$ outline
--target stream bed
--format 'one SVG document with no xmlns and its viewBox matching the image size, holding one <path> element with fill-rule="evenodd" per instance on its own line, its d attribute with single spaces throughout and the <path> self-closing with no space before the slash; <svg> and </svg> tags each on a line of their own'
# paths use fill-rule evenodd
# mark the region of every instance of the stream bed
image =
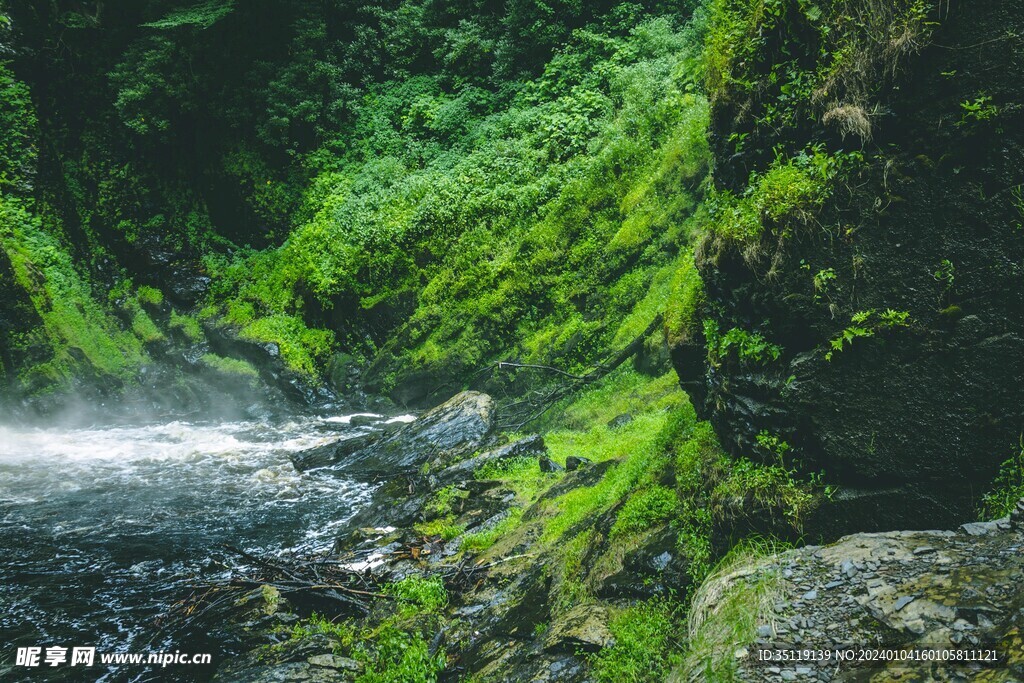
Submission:
<svg viewBox="0 0 1024 683">
<path fill-rule="evenodd" d="M 179 422 L 142 426 L 74 429 L 31 429 L 0 426 L 0 648 L 0 681 L 96 680 L 101 681 L 204 680 L 232 653 L 232 642 L 214 633 L 179 633 L 161 627 L 161 616 L 199 587 L 227 578 L 241 560 L 223 547 L 225 543 L 259 555 L 329 549 L 341 527 L 368 497 L 372 488 L 324 471 L 297 474 L 287 455 L 361 430 L 348 425 L 348 417 L 307 417 L 272 426 L 254 422 L 203 424 Z M 100 663 L 100 653 L 176 652 L 211 654 L 211 666 L 197 667 Z M 94 666 L 70 665 L 74 647 L 96 648 Z M 38 667 L 17 663 L 18 648 L 41 647 Z M 50 647 L 67 647 L 67 661 L 51 667 L 44 661 Z"/>
</svg>

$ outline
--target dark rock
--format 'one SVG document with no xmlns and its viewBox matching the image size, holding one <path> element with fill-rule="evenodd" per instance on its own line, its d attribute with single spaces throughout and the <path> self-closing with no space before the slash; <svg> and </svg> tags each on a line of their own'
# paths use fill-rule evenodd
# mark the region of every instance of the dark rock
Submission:
<svg viewBox="0 0 1024 683">
<path fill-rule="evenodd" d="M 781 348 L 779 359 L 763 364 L 730 353 L 711 367 L 692 338 L 672 349 L 674 365 L 700 416 L 711 421 L 725 448 L 736 454 L 759 453 L 758 435 L 764 430 L 786 440 L 810 472 L 823 468 L 836 484 L 864 490 L 899 490 L 888 499 L 883 527 L 864 514 L 808 535 L 828 538 L 872 524 L 875 529 L 953 527 L 972 518 L 976 492 L 988 488 L 1002 461 L 1018 450 L 1024 397 L 1024 316 L 1020 315 L 1024 286 L 1019 264 L 1023 254 L 1018 223 L 1007 189 L 1024 177 L 1024 131 L 1017 108 L 1006 124 L 946 125 L 962 118 L 962 105 L 983 92 L 995 102 L 1018 102 L 1024 62 L 1012 58 L 994 70 L 991 56 L 965 48 L 1024 28 L 1024 5 L 986 0 L 940 26 L 935 46 L 914 57 L 902 76 L 880 85 L 874 105 L 895 114 L 875 120 L 874 143 L 886 148 L 886 155 L 867 154 L 855 186 L 828 199 L 813 225 L 843 225 L 850 239 L 826 240 L 800 236 L 804 228 L 795 221 L 767 226 L 760 243 L 737 245 L 709 242 L 697 250 L 708 306 L 696 316 L 714 319 L 722 333 L 735 327 L 761 335 Z M 712 108 L 712 136 L 717 187 L 743 193 L 752 172 L 762 172 L 771 165 L 770 151 L 778 145 L 793 150 L 819 143 L 832 150 L 849 149 L 816 126 L 798 124 L 778 129 L 761 125 L 756 117 L 778 104 L 768 59 L 747 61 L 743 77 L 755 87 L 733 89 Z M 827 360 L 824 356 L 858 311 L 908 311 L 911 325 L 857 339 Z M 835 276 L 826 294 L 813 292 L 814 273 L 829 268 Z M 801 44 L 801 37 L 781 30 L 769 50 Z M 955 282 L 934 275 L 942 262 L 955 265 Z M 733 156 L 736 135 L 747 136 L 745 154 Z M 817 59 L 814 54 L 802 53 L 796 59 Z"/>
<path fill-rule="evenodd" d="M 393 476 L 398 473 L 410 473 L 428 464 L 432 468 L 444 468 L 450 463 L 476 450 L 494 430 L 494 403 L 489 396 L 476 392 L 463 392 L 419 417 L 415 421 L 402 425 L 394 432 L 378 439 L 358 450 L 348 452 L 344 458 L 336 461 L 335 470 L 362 479 Z"/>
<path fill-rule="evenodd" d="M 609 615 L 608 609 L 601 605 L 577 605 L 556 619 L 551 625 L 544 642 L 544 651 L 575 653 L 579 651 L 594 652 L 614 644 L 615 640 L 608 627 Z"/>
<path fill-rule="evenodd" d="M 613 429 L 619 428 L 629 424 L 634 420 L 634 415 L 627 413 L 621 414 L 615 417 L 608 422 L 608 426 Z"/>
<path fill-rule="evenodd" d="M 547 473 L 552 473 L 565 471 L 566 468 L 552 460 L 552 459 L 546 456 L 541 456 L 538 461 L 540 471 Z"/>
<path fill-rule="evenodd" d="M 593 463 L 591 459 L 581 456 L 577 456 L 573 455 L 566 458 L 565 469 L 571 472 L 589 465 Z"/>
<path fill-rule="evenodd" d="M 548 451 L 542 436 L 532 435 L 503 446 L 488 450 L 476 456 L 458 462 L 453 465 L 431 475 L 431 487 L 437 488 L 461 481 L 471 480 L 476 470 L 486 463 L 515 458 L 538 456 Z"/>
<path fill-rule="evenodd" d="M 626 551 L 607 576 L 596 580 L 596 595 L 603 599 L 646 599 L 659 595 L 667 595 L 674 591 L 685 591 L 692 581 L 688 571 L 688 558 L 678 549 L 678 532 L 668 526 L 650 533 L 640 541 L 638 546 Z"/>
<path fill-rule="evenodd" d="M 1024 498 L 1021 498 L 1016 504 L 1010 516 L 1010 523 L 1016 528 L 1020 529 L 1024 528 Z"/>
<path fill-rule="evenodd" d="M 353 427 L 365 427 L 377 425 L 385 419 L 381 415 L 375 415 L 357 414 L 351 416 L 349 419 L 349 425 Z"/>
<path fill-rule="evenodd" d="M 352 454 L 367 448 L 381 438 L 379 433 L 356 434 L 357 435 L 325 445 L 290 454 L 290 458 L 296 470 L 300 472 L 335 465 L 341 463 Z"/>
</svg>

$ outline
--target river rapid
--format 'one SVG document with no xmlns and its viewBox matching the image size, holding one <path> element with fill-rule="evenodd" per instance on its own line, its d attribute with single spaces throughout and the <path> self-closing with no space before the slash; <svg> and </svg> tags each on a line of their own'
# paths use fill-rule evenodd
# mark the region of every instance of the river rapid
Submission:
<svg viewBox="0 0 1024 683">
<path fill-rule="evenodd" d="M 327 550 L 341 528 L 371 492 L 369 487 L 324 471 L 297 474 L 288 454 L 358 432 L 345 417 L 308 417 L 272 426 L 253 422 L 202 424 L 181 422 L 127 427 L 60 429 L 0 427 L 0 648 L 0 681 L 95 680 L 99 681 L 204 680 L 233 652 L 230 639 L 215 633 L 177 632 L 160 627 L 168 608 L 200 587 L 229 577 L 242 560 L 223 547 L 225 543 L 256 554 Z M 72 647 L 96 647 L 96 653 L 209 652 L 214 666 L 192 668 L 138 665 L 100 666 L 98 653 L 94 667 L 70 667 Z M 42 647 L 39 667 L 17 666 L 16 653 L 19 647 Z M 50 668 L 43 661 L 49 646 L 68 647 L 69 662 Z"/>
</svg>

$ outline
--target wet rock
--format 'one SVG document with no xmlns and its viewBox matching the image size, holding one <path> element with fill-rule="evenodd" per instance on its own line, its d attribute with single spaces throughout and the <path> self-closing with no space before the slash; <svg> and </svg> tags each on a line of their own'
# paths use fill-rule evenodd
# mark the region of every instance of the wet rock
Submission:
<svg viewBox="0 0 1024 683">
<path fill-rule="evenodd" d="M 356 414 L 349 418 L 349 424 L 353 427 L 367 427 L 376 425 L 384 420 L 383 416 L 377 415 Z"/>
<path fill-rule="evenodd" d="M 809 546 L 732 568 L 728 574 L 711 580 L 701 591 L 713 596 L 709 611 L 712 620 L 719 601 L 730 593 L 730 586 L 767 576 L 775 607 L 771 624 L 758 628 L 758 638 L 795 643 L 800 639 L 810 647 L 897 648 L 938 648 L 998 642 L 1009 653 L 1021 651 L 1020 633 L 1024 630 L 1024 586 L 1019 579 L 1024 573 L 1024 534 L 1019 529 L 995 529 L 979 535 L 946 531 L 907 531 L 850 535 L 829 546 Z M 811 675 L 829 681 L 893 680 L 898 679 L 922 681 L 985 680 L 953 665 L 927 669 L 927 677 L 905 677 L 911 671 L 901 662 L 846 662 L 840 671 L 811 667 Z M 812 680 L 798 671 L 795 664 L 783 667 L 771 679 L 751 659 L 739 663 L 738 681 L 776 680 L 790 670 L 796 677 L 791 680 Z M 1024 657 L 1010 653 L 1000 675 L 990 680 L 1017 680 L 1024 676 Z M 703 681 L 700 673 L 678 671 L 671 680 Z M 839 581 L 838 589 L 825 589 Z"/>
<path fill-rule="evenodd" d="M 531 435 L 506 445 L 486 451 L 476 456 L 460 461 L 453 465 L 431 475 L 433 477 L 432 486 L 437 487 L 445 486 L 458 481 L 472 479 L 476 470 L 489 462 L 504 460 L 513 458 L 538 456 L 548 451 L 546 445 L 541 435 Z"/>
<path fill-rule="evenodd" d="M 552 459 L 546 456 L 541 456 L 538 461 L 539 467 L 541 472 L 552 473 L 565 471 L 566 468 L 552 460 Z"/>
<path fill-rule="evenodd" d="M 595 577 L 595 591 L 597 596 L 603 599 L 645 599 L 659 595 L 666 595 L 673 591 L 682 591 L 692 584 L 688 572 L 688 560 L 677 548 L 678 533 L 668 526 L 651 532 L 634 548 L 615 554 L 615 560 L 621 553 L 621 560 L 613 562 L 608 574 L 603 577 Z"/>
<path fill-rule="evenodd" d="M 346 458 L 357 452 L 365 449 L 380 439 L 381 435 L 377 433 L 368 433 L 357 435 L 321 446 L 290 454 L 289 456 L 295 469 L 300 472 L 336 465 L 344 462 Z"/>
<path fill-rule="evenodd" d="M 578 605 L 556 619 L 551 625 L 544 642 L 544 651 L 574 653 L 579 651 L 594 652 L 614 644 L 615 640 L 608 627 L 610 614 L 608 608 L 602 605 Z"/>
<path fill-rule="evenodd" d="M 213 679 L 218 683 L 289 683 L 293 682 L 316 683 L 343 683 L 355 680 L 355 674 L 350 671 L 323 667 L 314 665 L 307 662 L 299 662 L 273 666 L 265 666 L 241 671 L 236 674 L 228 673 L 220 673 Z"/>
<path fill-rule="evenodd" d="M 572 455 L 567 457 L 565 466 L 566 470 L 571 472 L 589 465 L 593 463 L 591 459 L 581 456 Z"/>
<path fill-rule="evenodd" d="M 491 396 L 477 392 L 462 392 L 443 404 L 432 409 L 412 422 L 403 425 L 393 433 L 385 436 L 363 448 L 350 453 L 335 465 L 335 469 L 350 476 L 366 479 L 392 476 L 397 473 L 416 471 L 426 464 L 433 468 L 443 468 L 460 458 L 478 449 L 494 429 L 495 410 Z"/>
<path fill-rule="evenodd" d="M 362 670 L 363 666 L 361 663 L 353 659 L 332 654 L 321 654 L 308 657 L 307 663 L 317 666 L 356 672 Z"/>
</svg>

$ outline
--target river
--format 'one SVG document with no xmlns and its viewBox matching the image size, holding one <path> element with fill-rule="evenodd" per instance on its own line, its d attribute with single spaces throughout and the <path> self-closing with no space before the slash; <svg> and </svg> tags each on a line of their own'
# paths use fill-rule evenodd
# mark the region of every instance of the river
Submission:
<svg viewBox="0 0 1024 683">
<path fill-rule="evenodd" d="M 258 554 L 327 549 L 338 530 L 370 494 L 369 487 L 322 471 L 297 474 L 287 455 L 360 430 L 349 426 L 347 417 L 319 418 L 308 417 L 272 426 L 251 422 L 200 424 L 177 422 L 144 426 L 73 429 L 25 429 L 0 426 L 0 647 L 0 681 L 94 680 L 99 681 L 201 680 L 209 677 L 216 665 L 232 655 L 232 642 L 215 633 L 180 633 L 160 628 L 160 619 L 171 605 L 204 584 L 226 578 L 240 560 L 222 547 L 226 543 Z M 139 665 L 101 666 L 97 653 L 93 667 L 69 666 L 73 647 L 96 647 L 96 653 L 209 652 L 214 666 L 192 668 Z M 39 667 L 17 666 L 16 653 L 20 647 L 42 647 Z M 68 647 L 68 663 L 46 666 L 47 648 Z"/>
</svg>

